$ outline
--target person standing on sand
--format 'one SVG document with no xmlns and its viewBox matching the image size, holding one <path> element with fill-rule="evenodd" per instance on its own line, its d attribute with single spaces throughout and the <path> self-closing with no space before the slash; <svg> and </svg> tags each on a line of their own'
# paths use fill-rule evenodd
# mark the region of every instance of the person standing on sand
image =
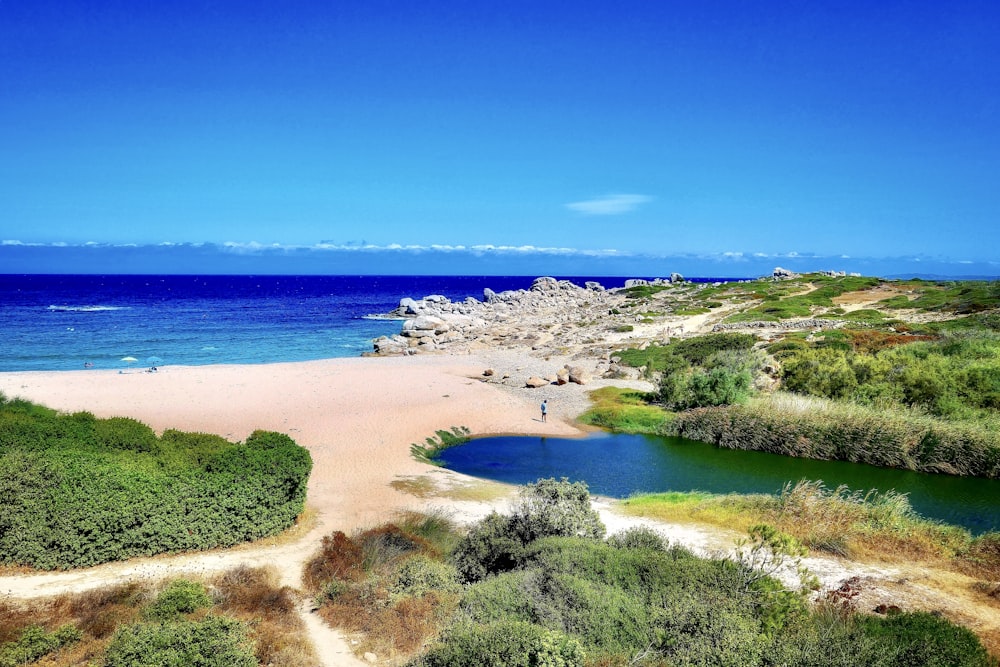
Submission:
<svg viewBox="0 0 1000 667">
<path fill-rule="evenodd" d="M 547 399 L 544 399 L 541 404 L 540 409 L 541 407 L 541 421 L 546 423 L 547 419 Z"/>
</svg>

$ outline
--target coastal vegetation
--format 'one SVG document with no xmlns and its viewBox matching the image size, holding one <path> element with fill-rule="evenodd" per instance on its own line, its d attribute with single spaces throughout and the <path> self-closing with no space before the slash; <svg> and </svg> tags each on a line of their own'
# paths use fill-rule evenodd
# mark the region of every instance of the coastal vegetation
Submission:
<svg viewBox="0 0 1000 667">
<path fill-rule="evenodd" d="M 614 353 L 620 364 L 638 368 L 659 387 L 641 400 L 664 411 L 660 420 L 647 413 L 648 432 L 687 437 L 726 447 L 750 449 L 797 456 L 846 460 L 922 471 L 1000 478 L 1000 315 L 1000 284 L 987 282 L 930 283 L 923 281 L 887 282 L 874 278 L 812 274 L 792 280 L 722 283 L 684 294 L 665 308 L 724 302 L 739 307 L 724 320 L 734 326 L 751 321 L 759 331 L 770 323 L 806 317 L 811 324 L 835 318 L 841 322 L 835 329 L 813 326 L 770 329 L 764 339 L 750 333 L 727 331 L 620 350 Z M 635 420 L 625 417 L 639 407 L 634 394 L 601 395 L 583 421 L 615 430 L 637 432 Z M 671 290 L 636 291 L 636 298 L 670 294 Z M 898 319 L 903 310 L 925 314 L 925 318 Z M 867 307 L 845 310 L 853 300 Z"/>
<path fill-rule="evenodd" d="M 222 547 L 275 534 L 293 525 L 302 510 L 312 461 L 309 452 L 281 433 L 254 431 L 243 443 L 231 443 L 217 436 L 168 430 L 158 437 L 148 426 L 129 418 L 98 419 L 86 412 L 63 414 L 32 403 L 0 397 L 0 563 L 47 569 L 82 567 L 144 555 Z"/>
<path fill-rule="evenodd" d="M 106 667 L 124 667 L 138 665 L 162 665 L 192 667 L 216 665 L 237 666 L 307 667 L 316 664 L 316 658 L 296 611 L 296 592 L 277 583 L 278 577 L 274 570 L 241 566 L 208 580 L 172 579 L 157 584 L 134 582 L 107 586 L 76 594 L 65 594 L 22 605 L 9 601 L 0 602 L 0 667 L 15 667 L 32 664 L 56 667 L 85 664 Z"/>
<path fill-rule="evenodd" d="M 464 426 L 454 426 L 449 429 L 440 429 L 435 432 L 435 436 L 428 436 L 423 443 L 411 443 L 410 450 L 414 459 L 421 462 L 439 466 L 441 464 L 437 456 L 440 452 L 447 448 L 457 446 L 468 441 L 471 432 L 469 428 Z"/>
<path fill-rule="evenodd" d="M 796 540 L 770 525 L 753 525 L 733 558 L 701 558 L 645 529 L 634 529 L 607 537 L 583 484 L 543 479 L 524 488 L 510 515 L 491 514 L 464 532 L 439 515 L 406 515 L 403 520 L 347 536 L 338 532 L 325 538 L 321 552 L 307 565 L 304 579 L 314 594 L 319 615 L 335 625 L 358 634 L 359 651 L 370 651 L 391 662 L 419 667 L 538 665 L 584 666 L 706 664 L 731 665 L 996 665 L 973 633 L 933 614 L 897 612 L 867 617 L 831 601 L 810 606 L 806 589 L 789 588 L 769 575 L 785 565 L 795 566 L 802 551 Z"/>
</svg>

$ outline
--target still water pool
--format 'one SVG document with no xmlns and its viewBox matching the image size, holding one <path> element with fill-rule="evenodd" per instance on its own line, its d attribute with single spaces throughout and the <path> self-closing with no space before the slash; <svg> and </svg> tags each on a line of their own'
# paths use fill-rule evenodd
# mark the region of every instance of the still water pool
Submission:
<svg viewBox="0 0 1000 667">
<path fill-rule="evenodd" d="M 843 484 L 854 490 L 892 490 L 908 494 L 912 506 L 921 516 L 966 527 L 975 534 L 1000 529 L 1000 480 L 925 474 L 838 461 L 819 461 L 758 452 L 723 449 L 682 438 L 600 433 L 577 439 L 534 437 L 484 437 L 443 451 L 439 458 L 447 468 L 466 474 L 520 485 L 549 477 L 586 481 L 592 493 L 622 498 L 635 493 L 695 490 L 714 493 L 778 493 L 786 483 L 804 479 L 822 480 L 829 489 Z"/>
</svg>

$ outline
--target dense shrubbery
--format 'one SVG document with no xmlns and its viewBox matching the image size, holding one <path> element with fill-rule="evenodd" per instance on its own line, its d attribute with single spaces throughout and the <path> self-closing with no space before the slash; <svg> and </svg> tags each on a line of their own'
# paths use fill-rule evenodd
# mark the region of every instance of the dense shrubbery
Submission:
<svg viewBox="0 0 1000 667">
<path fill-rule="evenodd" d="M 246 624 L 232 618 L 210 615 L 201 620 L 180 619 L 167 622 L 142 622 L 120 629 L 112 639 L 105 656 L 104 667 L 134 667 L 138 665 L 155 665 L 165 667 L 214 667 L 222 665 L 229 667 L 257 667 L 258 663 L 253 650 L 253 644 L 249 638 Z"/>
<path fill-rule="evenodd" d="M 785 590 L 778 582 L 748 566 L 751 560 L 703 559 L 642 532 L 605 542 L 593 537 L 550 536 L 523 542 L 512 518 L 494 515 L 473 527 L 469 535 L 486 534 L 518 545 L 516 562 L 499 562 L 489 550 L 459 550 L 465 560 L 478 557 L 483 576 L 466 588 L 451 626 L 427 652 L 409 663 L 415 667 L 448 667 L 462 665 L 730 665 L 744 667 L 790 665 L 878 665 L 884 667 L 955 664 L 987 667 L 995 664 L 972 633 L 928 614 L 901 613 L 885 617 L 859 618 L 842 608 L 809 610 L 800 594 Z M 767 548 L 747 548 L 771 564 L 784 538 L 776 531 L 761 526 Z M 561 505 L 569 494 L 559 494 Z"/>
<path fill-rule="evenodd" d="M 857 332 L 845 346 L 817 345 L 782 346 L 773 350 L 783 363 L 783 377 L 786 388 L 792 391 L 830 398 L 846 398 L 862 404 L 873 405 L 895 404 L 918 407 L 932 414 L 948 418 L 977 418 L 985 410 L 994 411 L 1000 407 L 1000 335 L 986 332 L 950 336 L 936 341 L 918 340 L 902 346 L 900 337 L 876 336 Z"/>
<path fill-rule="evenodd" d="M 226 546 L 276 533 L 292 525 L 303 507 L 312 457 L 284 434 L 258 431 L 237 445 L 215 436 L 168 431 L 160 439 L 145 425 L 127 418 L 99 419 L 88 413 L 65 415 L 20 401 L 0 399 L 0 562 L 50 569 L 85 566 L 142 555 Z"/>
</svg>

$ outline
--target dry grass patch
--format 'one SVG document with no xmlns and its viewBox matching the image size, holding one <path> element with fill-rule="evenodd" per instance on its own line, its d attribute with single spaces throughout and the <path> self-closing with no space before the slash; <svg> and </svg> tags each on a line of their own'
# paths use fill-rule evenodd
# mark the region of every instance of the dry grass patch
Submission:
<svg viewBox="0 0 1000 667">
<path fill-rule="evenodd" d="M 396 521 L 360 531 L 350 537 L 339 531 L 324 537 L 320 551 L 306 563 L 303 579 L 309 591 L 314 594 L 314 605 L 324 622 L 357 636 L 353 648 L 357 653 L 372 652 L 379 656 L 380 661 L 402 662 L 424 647 L 449 621 L 459 601 L 459 584 L 454 568 L 442 559 L 451 550 L 459 535 L 450 519 L 442 512 L 423 514 L 408 512 L 396 516 Z"/>
<path fill-rule="evenodd" d="M 255 653 L 260 664 L 285 667 L 308 667 L 317 664 L 317 657 L 311 643 L 306 635 L 304 624 L 297 612 L 297 594 L 293 589 L 279 584 L 279 574 L 272 568 L 255 568 L 239 566 L 217 577 L 213 583 L 213 593 L 218 602 L 216 608 L 226 614 L 249 623 L 256 648 Z"/>
</svg>

